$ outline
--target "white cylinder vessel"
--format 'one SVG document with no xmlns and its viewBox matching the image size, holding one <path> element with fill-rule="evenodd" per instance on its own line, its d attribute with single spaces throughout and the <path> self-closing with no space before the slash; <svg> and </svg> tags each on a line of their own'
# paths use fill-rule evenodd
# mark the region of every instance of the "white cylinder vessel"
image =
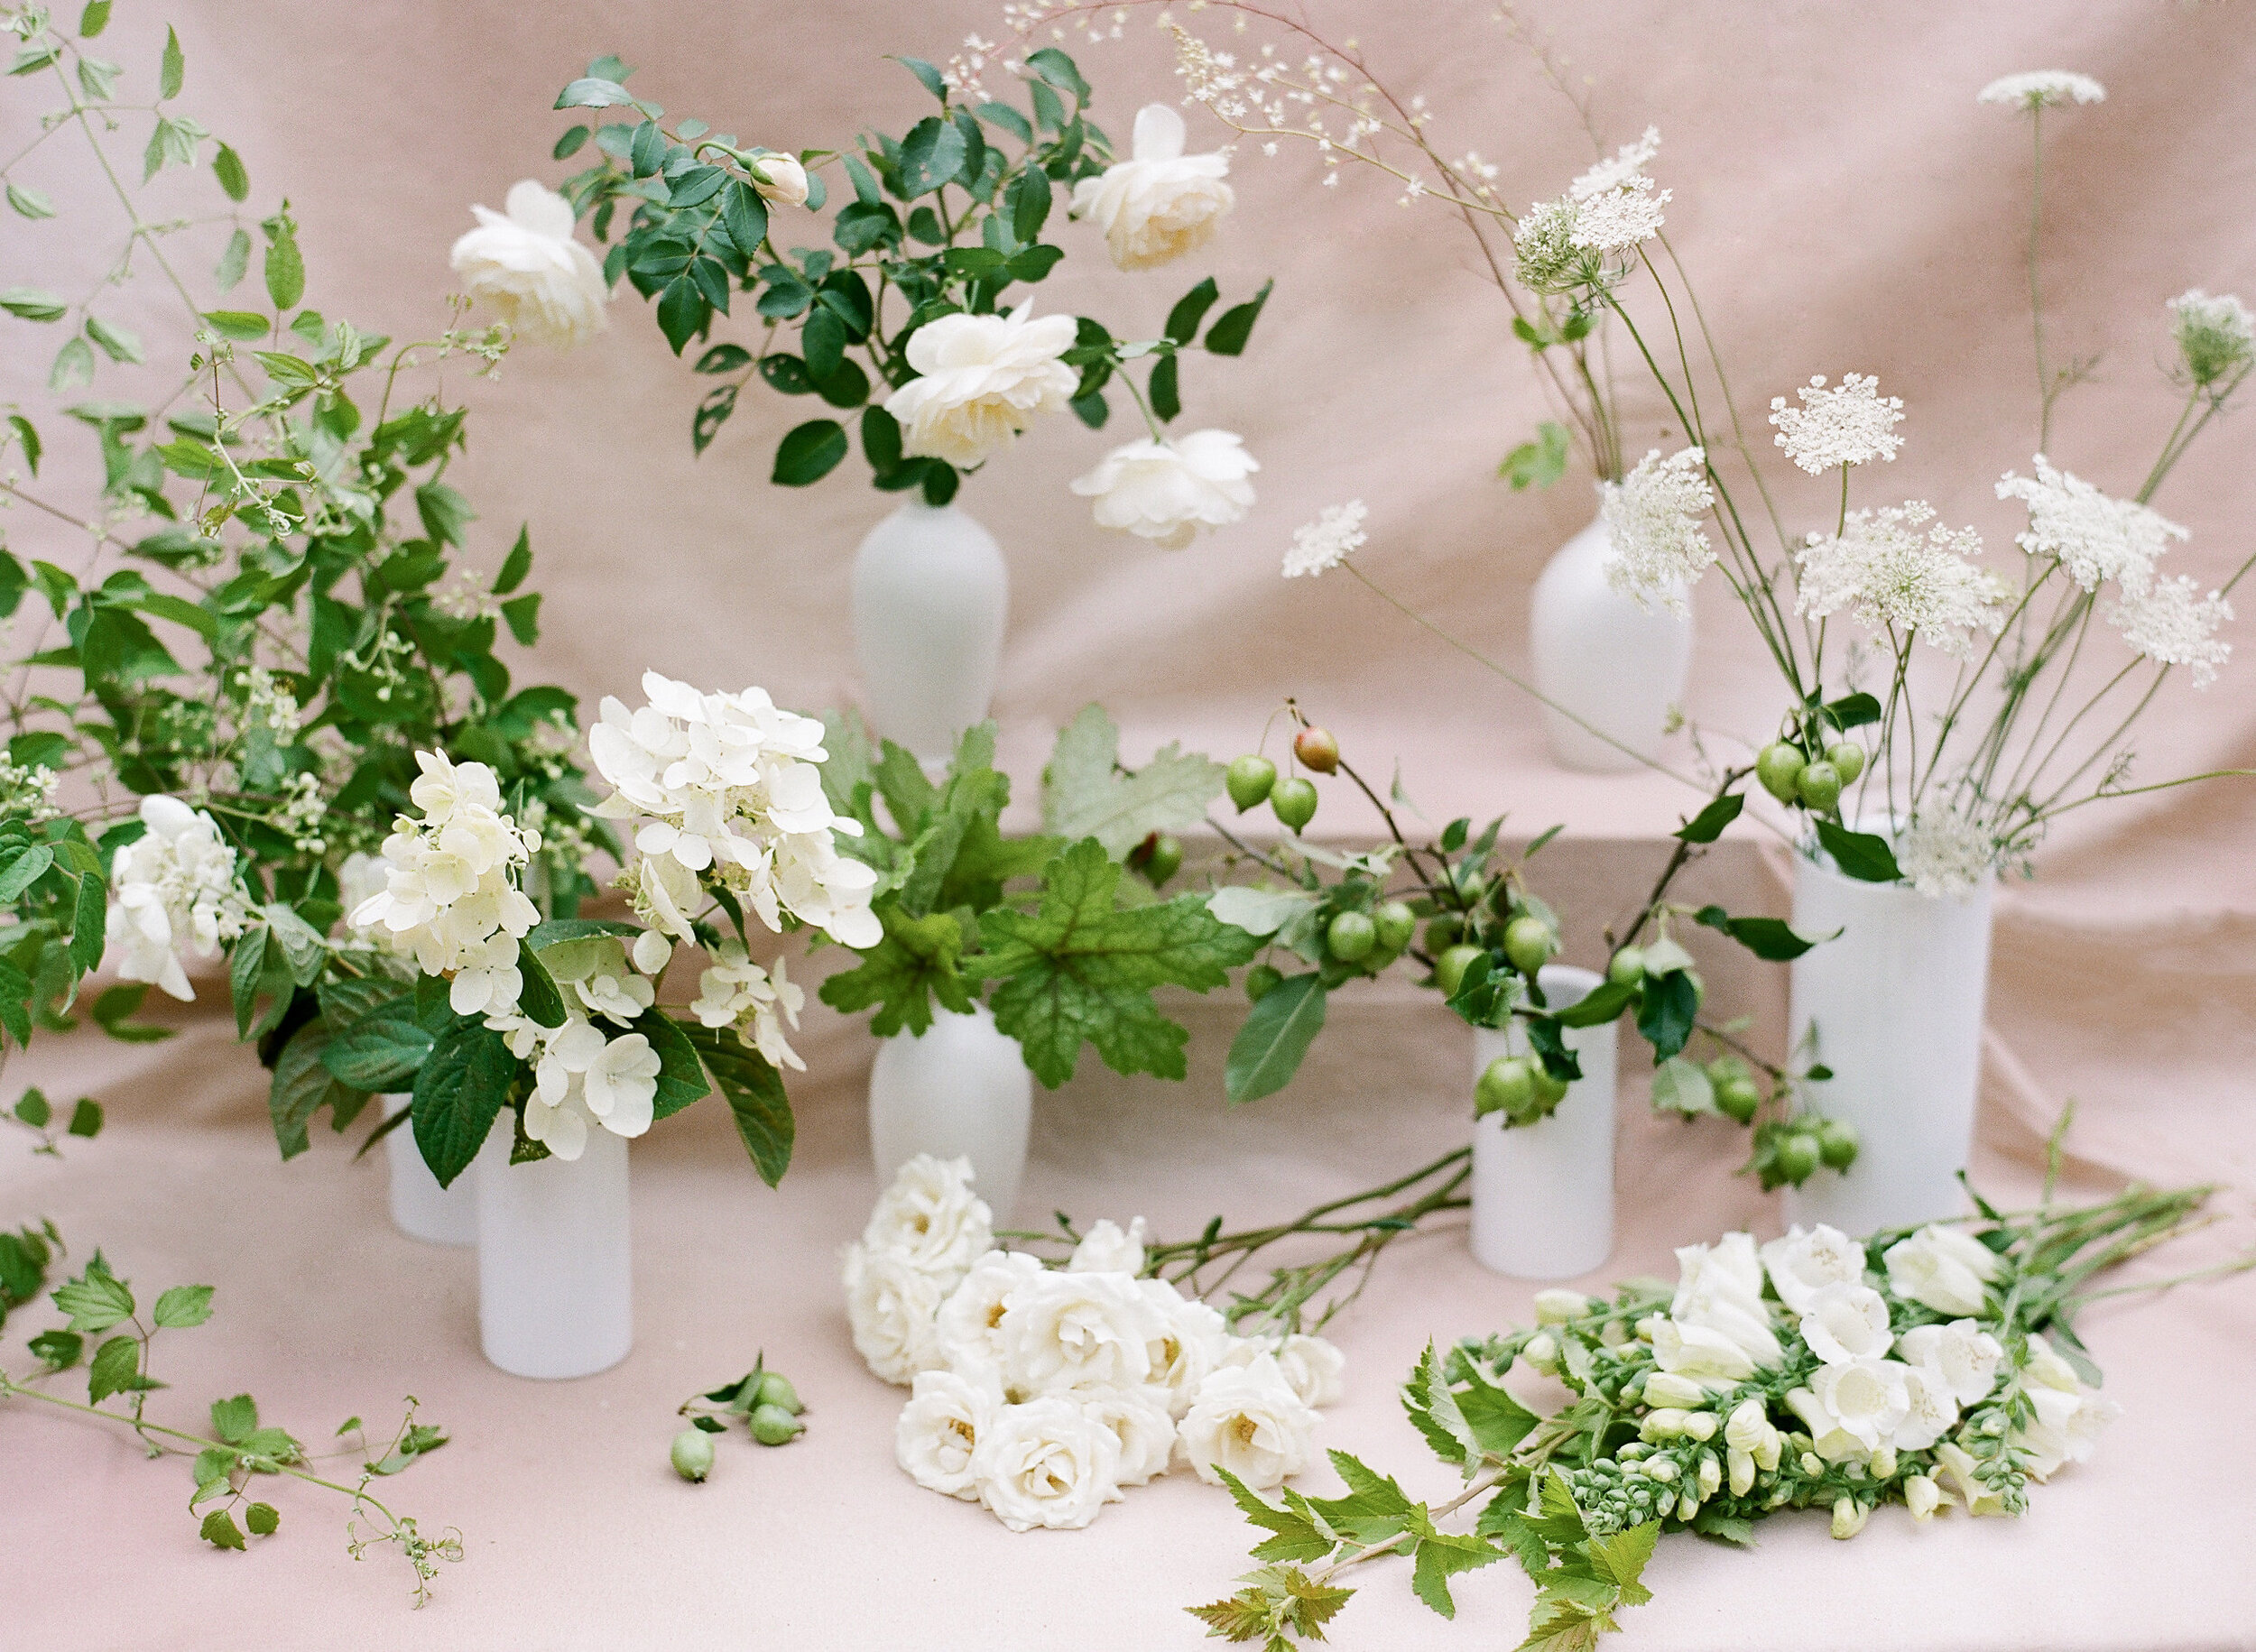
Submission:
<svg viewBox="0 0 2256 1652">
<path fill-rule="evenodd" d="M 1617 1038 L 1618 1021 L 1567 1031 L 1564 1041 L 1578 1056 L 1584 1076 L 1572 1084 L 1552 1115 L 1533 1124 L 1507 1130 L 1500 1112 L 1478 1119 L 1474 1126 L 1471 1243 L 1476 1260 L 1493 1271 L 1519 1278 L 1554 1279 L 1579 1276 L 1602 1267 L 1613 1251 Z M 1603 980 L 1589 970 L 1554 964 L 1538 976 L 1550 1009 L 1562 1009 L 1580 1001 Z M 1516 1024 L 1501 1029 L 1475 1029 L 1475 1080 L 1499 1056 L 1529 1054 L 1528 1041 Z"/>
<path fill-rule="evenodd" d="M 570 1162 L 555 1157 L 512 1165 L 513 1114 L 505 1108 L 470 1174 L 476 1176 L 481 1345 L 489 1361 L 513 1376 L 565 1380 L 604 1371 L 625 1358 L 633 1343 L 628 1142 L 599 1126 L 589 1130 L 582 1157 Z"/>
<path fill-rule="evenodd" d="M 468 1247 L 477 1241 L 475 1170 L 458 1177 L 451 1188 L 441 1187 L 421 1156 L 409 1122 L 389 1130 L 384 1141 L 388 1165 L 390 1214 L 395 1226 L 407 1236 L 428 1243 Z M 412 1097 L 403 1094 L 384 1094 L 379 1099 L 387 1120 L 408 1110 Z"/>
<path fill-rule="evenodd" d="M 1548 705 L 1541 709 L 1547 743 L 1556 761 L 1570 769 L 1600 773 L 1632 770 L 1658 755 L 1670 707 L 1683 700 L 1691 659 L 1694 635 L 1690 618 L 1673 613 L 1656 597 L 1649 610 L 1609 585 L 1604 573 L 1610 540 L 1602 517 L 1572 538 L 1549 562 L 1534 586 L 1530 616 L 1530 642 L 1536 682 L 1542 694 L 1630 749 L 1625 752 Z"/>
<path fill-rule="evenodd" d="M 1031 1115 L 1031 1079 L 1017 1041 L 999 1030 L 985 1004 L 965 1015 L 936 1009 L 933 1023 L 921 1036 L 904 1031 L 883 1041 L 874 1062 L 868 1101 L 874 1163 L 881 1187 L 889 1185 L 902 1164 L 921 1152 L 944 1159 L 965 1156 L 973 1165 L 975 1189 L 1002 1224 L 1015 1204 L 1026 1158 Z"/>
<path fill-rule="evenodd" d="M 1859 1132 L 1859 1154 L 1845 1175 L 1820 1169 L 1790 1199 L 1795 1220 L 1828 1223 L 1854 1236 L 1965 1213 L 1968 1204 L 1956 1175 L 1969 1160 L 1979 1085 L 1994 879 L 1961 897 L 1929 898 L 1904 884 L 1878 884 L 1848 879 L 1828 863 L 1801 855 L 1797 859 L 1792 925 L 1804 937 L 1839 935 L 1815 946 L 1790 965 L 1789 1025 L 1797 1055 L 1832 1070 L 1832 1078 L 1810 1085 L 1811 1103 L 1824 1114 L 1845 1121 Z"/>
<path fill-rule="evenodd" d="M 875 526 L 862 542 L 854 566 L 851 620 L 872 722 L 876 730 L 930 764 L 946 761 L 960 732 L 985 719 L 997 677 L 1008 605 L 1008 568 L 995 541 L 981 525 L 952 504 L 935 508 L 911 497 Z"/>
</svg>

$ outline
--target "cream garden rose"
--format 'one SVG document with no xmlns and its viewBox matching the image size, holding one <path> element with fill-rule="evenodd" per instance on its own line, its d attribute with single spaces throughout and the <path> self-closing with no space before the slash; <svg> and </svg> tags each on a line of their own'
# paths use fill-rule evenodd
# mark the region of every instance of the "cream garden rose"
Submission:
<svg viewBox="0 0 2256 1652">
<path fill-rule="evenodd" d="M 981 465 L 1040 416 L 1066 410 L 1077 386 L 1080 375 L 1059 359 L 1076 342 L 1076 323 L 1070 315 L 1033 318 L 1031 301 L 1007 315 L 948 315 L 928 322 L 910 337 L 906 358 L 920 375 L 892 392 L 883 406 L 901 426 L 904 455 L 937 457 L 966 470 Z"/>
<path fill-rule="evenodd" d="M 957 1499 L 976 1501 L 979 1496 L 974 1463 L 976 1447 L 1003 1408 L 1002 1398 L 991 1384 L 971 1380 L 950 1371 L 925 1371 L 914 1377 L 911 1397 L 897 1421 L 895 1439 L 896 1462 L 920 1486 Z"/>
<path fill-rule="evenodd" d="M 606 326 L 607 287 L 595 254 L 574 237 L 575 217 L 570 203 L 536 180 L 525 179 L 510 188 L 503 214 L 477 205 L 471 208 L 480 226 L 456 240 L 450 261 L 469 295 L 519 335 L 554 347 L 568 347 L 586 342 Z"/>
<path fill-rule="evenodd" d="M 964 1373 L 983 1373 L 999 1380 L 1003 1358 L 1001 1323 L 1014 1291 L 1029 1281 L 1040 1279 L 1045 1271 L 1038 1259 L 1027 1253 L 991 1251 L 976 1260 L 938 1309 L 936 1327 L 940 1352 L 949 1368 Z"/>
<path fill-rule="evenodd" d="M 1133 1277 L 1142 1274 L 1145 1260 L 1146 1223 L 1138 1216 L 1125 1232 L 1109 1219 L 1100 1219 L 1078 1242 L 1066 1264 L 1068 1272 L 1118 1272 Z"/>
<path fill-rule="evenodd" d="M 1102 528 L 1131 534 L 1173 551 L 1188 547 L 1199 531 L 1241 521 L 1255 501 L 1255 491 L 1246 478 L 1260 466 L 1234 433 L 1210 428 L 1173 438 L 1149 438 L 1112 449 L 1090 472 L 1069 484 L 1074 494 L 1092 499 L 1094 521 Z"/>
<path fill-rule="evenodd" d="M 1205 1302 L 1184 1297 L 1161 1279 L 1140 1280 L 1140 1287 L 1163 1324 L 1160 1335 L 1150 1345 L 1150 1384 L 1163 1392 L 1170 1415 L 1179 1419 L 1188 1410 L 1207 1374 L 1224 1362 L 1234 1343 L 1223 1315 Z"/>
<path fill-rule="evenodd" d="M 1004 1388 L 1012 1393 L 1051 1394 L 1077 1389 L 1138 1388 L 1151 1375 L 1151 1347 L 1163 1337 L 1165 1323 L 1132 1278 L 1117 1273 L 1048 1273 L 1014 1289 L 999 1324 Z"/>
<path fill-rule="evenodd" d="M 1272 1357 L 1263 1353 L 1246 1365 L 1224 1367 L 1208 1376 L 1178 1430 L 1185 1458 L 1202 1479 L 1218 1484 L 1224 1469 L 1254 1490 L 1271 1490 L 1306 1466 L 1310 1449 L 1309 1434 L 1319 1418 L 1295 1392 Z"/>
<path fill-rule="evenodd" d="M 939 1368 L 943 1362 L 934 1322 L 945 1291 L 944 1281 L 901 1255 L 855 1244 L 847 1249 L 842 1271 L 854 1345 L 874 1373 L 887 1382 L 906 1387 L 920 1372 Z"/>
<path fill-rule="evenodd" d="M 904 1164 L 874 1208 L 864 1232 L 863 1243 L 869 1251 L 896 1253 L 924 1271 L 946 1277 L 950 1285 L 993 1247 L 991 1210 L 972 1190 L 972 1167 L 965 1158 L 945 1161 L 920 1153 Z"/>
<path fill-rule="evenodd" d="M 1105 1502 L 1119 1500 L 1120 1441 L 1114 1429 L 1069 1399 L 1054 1396 L 1002 1407 L 985 1431 L 974 1454 L 974 1474 L 982 1503 L 1011 1530 L 1083 1528 L 1093 1520 Z"/>
<path fill-rule="evenodd" d="M 1075 217 L 1089 220 L 1104 234 L 1113 263 L 1124 272 L 1152 268 L 1170 262 L 1207 243 L 1234 204 L 1234 192 L 1226 181 L 1229 157 L 1222 152 L 1184 155 L 1188 130 L 1180 115 L 1170 106 L 1154 103 L 1141 108 L 1133 125 L 1131 157 L 1076 185 L 1069 209 Z"/>
<path fill-rule="evenodd" d="M 1318 1408 L 1335 1404 L 1343 1397 L 1344 1356 L 1337 1347 L 1320 1336 L 1293 1334 L 1280 1340 L 1255 1338 L 1233 1339 L 1222 1359 L 1224 1366 L 1245 1368 L 1264 1357 L 1272 1358 L 1288 1385 L 1305 1404 Z"/>
<path fill-rule="evenodd" d="M 808 200 L 809 193 L 808 176 L 802 163 L 791 155 L 764 151 L 754 158 L 759 173 L 753 178 L 754 189 L 769 202 L 790 205 L 802 205 Z"/>
</svg>

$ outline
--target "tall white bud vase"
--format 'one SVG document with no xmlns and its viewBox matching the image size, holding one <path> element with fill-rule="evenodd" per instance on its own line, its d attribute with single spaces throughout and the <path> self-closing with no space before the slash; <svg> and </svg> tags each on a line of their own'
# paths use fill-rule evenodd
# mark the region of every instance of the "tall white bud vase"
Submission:
<svg viewBox="0 0 2256 1652">
<path fill-rule="evenodd" d="M 1624 752 L 1547 705 L 1542 711 L 1547 743 L 1556 761 L 1570 769 L 1600 773 L 1632 770 L 1659 754 L 1670 706 L 1682 702 L 1694 644 L 1691 621 L 1656 601 L 1649 611 L 1609 585 L 1604 573 L 1610 540 L 1602 517 L 1572 538 L 1549 562 L 1533 588 L 1530 621 L 1531 650 L 1537 685 L 1544 695 L 1630 749 Z"/>
<path fill-rule="evenodd" d="M 480 1331 L 483 1350 L 489 1361 L 512 1376 L 564 1380 L 604 1371 L 625 1358 L 633 1343 L 628 1142 L 605 1129 L 591 1128 L 581 1158 L 510 1164 L 513 1115 L 505 1109 L 470 1173 L 477 1178 Z"/>
<path fill-rule="evenodd" d="M 1031 1080 L 1017 1042 L 998 1029 L 986 1006 L 977 1004 L 968 1015 L 936 1010 L 933 1024 L 920 1036 L 904 1031 L 883 1041 L 873 1065 L 869 1102 L 873 1156 L 880 1186 L 889 1185 L 901 1165 L 921 1152 L 945 1159 L 963 1156 L 972 1162 L 976 1190 L 1001 1223 L 1014 1207 L 1026 1158 L 1031 1116 Z"/>
<path fill-rule="evenodd" d="M 1613 1170 L 1616 1107 L 1617 1023 L 1567 1031 L 1565 1043 L 1577 1054 L 1583 1072 L 1549 1117 L 1529 1126 L 1506 1129 L 1502 1113 L 1478 1119 L 1474 1127 L 1471 1243 L 1476 1260 L 1495 1272 L 1524 1279 L 1555 1279 L 1579 1276 L 1603 1266 L 1613 1248 Z M 1565 1009 L 1588 994 L 1603 979 L 1588 970 L 1554 964 L 1538 976 L 1550 1009 Z M 1526 1038 L 1515 1025 L 1501 1029 L 1475 1029 L 1475 1079 L 1499 1056 L 1530 1054 Z"/>
<path fill-rule="evenodd" d="M 952 504 L 937 508 L 911 497 L 875 526 L 863 540 L 854 566 L 852 613 L 855 646 L 872 722 L 877 730 L 929 764 L 946 761 L 960 732 L 985 719 L 996 680 L 1008 606 L 1008 568 L 994 539 L 981 525 Z"/>
<path fill-rule="evenodd" d="M 466 1247 L 477 1243 L 476 1171 L 458 1177 L 451 1188 L 442 1187 L 423 1159 L 409 1123 L 393 1127 L 385 1137 L 389 1185 L 389 1206 L 393 1223 L 404 1235 L 428 1243 Z M 402 1094 L 387 1094 L 379 1098 L 387 1120 L 407 1111 L 412 1097 Z"/>
<path fill-rule="evenodd" d="M 1817 1173 L 1790 1199 L 1796 1220 L 1826 1223 L 1854 1235 L 1964 1214 L 1968 1203 L 1956 1176 L 1969 1159 L 1979 1085 L 1994 879 L 1962 897 L 1929 898 L 1905 885 L 1861 882 L 1806 854 L 1797 857 L 1792 925 L 1803 936 L 1840 935 L 1814 947 L 1790 965 L 1789 1024 L 1798 1055 L 1808 1038 L 1811 1059 L 1835 1075 L 1810 1087 L 1814 1105 L 1857 1130 L 1861 1150 L 1846 1174 Z"/>
</svg>

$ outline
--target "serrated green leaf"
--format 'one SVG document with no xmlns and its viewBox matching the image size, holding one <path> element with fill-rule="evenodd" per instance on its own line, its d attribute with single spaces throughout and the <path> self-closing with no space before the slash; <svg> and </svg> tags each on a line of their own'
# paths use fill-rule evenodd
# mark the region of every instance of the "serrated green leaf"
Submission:
<svg viewBox="0 0 2256 1652">
<path fill-rule="evenodd" d="M 1449 1590 L 1448 1578 L 1458 1574 L 1483 1567 L 1505 1557 L 1504 1553 L 1476 1536 L 1437 1533 L 1420 1537 L 1415 1546 L 1411 1587 L 1418 1598 L 1444 1619 L 1455 1619 L 1456 1604 Z"/>
<path fill-rule="evenodd" d="M 159 100 L 170 99 L 179 95 L 184 83 L 184 55 L 174 29 L 168 27 L 167 38 L 161 60 L 159 88 Z"/>
<path fill-rule="evenodd" d="M 1197 823 L 1225 787 L 1225 768 L 1199 754 L 1181 752 L 1172 742 L 1133 775 L 1117 774 L 1119 731 L 1101 706 L 1091 704 L 1061 733 L 1043 776 L 1044 830 L 1068 841 L 1094 836 L 1117 860 L 1153 832 L 1175 832 Z"/>
<path fill-rule="evenodd" d="M 221 1549 L 246 1550 L 245 1539 L 227 1510 L 217 1509 L 206 1515 L 199 1528 L 199 1536 L 204 1540 Z"/>
<path fill-rule="evenodd" d="M 1649 1521 L 1608 1536 L 1589 1537 L 1584 1545 L 1595 1571 L 1616 1587 L 1621 1605 L 1641 1605 L 1650 1601 L 1652 1593 L 1640 1583 L 1642 1571 L 1651 1556 L 1660 1529 L 1659 1521 Z"/>
<path fill-rule="evenodd" d="M 479 1020 L 459 1020 L 441 1037 L 416 1075 L 411 1110 L 412 1126 L 420 1152 L 442 1186 L 450 1186 L 476 1158 L 508 1097 L 520 1066 L 499 1034 L 488 1030 Z"/>
<path fill-rule="evenodd" d="M 263 1502 L 253 1502 L 246 1510 L 245 1523 L 250 1534 L 263 1536 L 273 1535 L 279 1528 L 279 1512 L 272 1505 Z"/>
<path fill-rule="evenodd" d="M 221 1440 L 234 1445 L 240 1445 L 259 1427 L 256 1401 L 247 1393 L 228 1398 L 213 1402 L 209 1411 L 214 1433 Z"/>
<path fill-rule="evenodd" d="M 1274 1534 L 1253 1549 L 1254 1557 L 1266 1561 L 1314 1560 L 1327 1557 L 1336 1546 L 1334 1540 L 1320 1534 L 1312 1521 L 1290 1509 L 1271 1505 L 1225 1468 L 1216 1465 L 1216 1472 L 1240 1509 L 1252 1523 Z"/>
<path fill-rule="evenodd" d="M 96 1352 L 88 1366 L 88 1404 L 98 1405 L 110 1395 L 135 1389 L 140 1373 L 141 1343 L 134 1336 L 122 1335 L 105 1341 Z"/>
<path fill-rule="evenodd" d="M 104 1269 L 89 1267 L 84 1273 L 55 1289 L 51 1297 L 56 1306 L 69 1316 L 68 1329 L 75 1333 L 99 1334 L 134 1315 L 134 1300 L 128 1287 Z"/>
<path fill-rule="evenodd" d="M 848 1014 L 878 1006 L 870 1026 L 874 1036 L 889 1037 L 904 1029 L 920 1036 L 932 1025 L 934 999 L 947 1011 L 967 1013 L 975 1001 L 960 967 L 964 937 L 956 917 L 945 911 L 915 918 L 902 911 L 897 902 L 886 901 L 877 908 L 885 933 L 879 945 L 862 952 L 856 968 L 836 973 L 824 981 L 818 993 L 824 1002 Z"/>
<path fill-rule="evenodd" d="M 171 1287 L 161 1295 L 153 1308 L 154 1323 L 162 1328 L 189 1328 L 204 1324 L 210 1316 L 214 1287 L 202 1285 Z"/>
</svg>

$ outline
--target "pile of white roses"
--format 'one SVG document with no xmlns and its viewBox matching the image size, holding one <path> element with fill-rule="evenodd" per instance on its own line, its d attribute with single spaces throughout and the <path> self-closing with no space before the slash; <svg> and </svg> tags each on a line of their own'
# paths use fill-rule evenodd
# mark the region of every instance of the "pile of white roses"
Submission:
<svg viewBox="0 0 2256 1652">
<path fill-rule="evenodd" d="M 1308 1464 L 1318 1407 L 1340 1397 L 1341 1353 L 1318 1337 L 1237 1338 L 1216 1310 L 1143 1273 L 1142 1223 L 1097 1223 L 1059 1270 L 1031 1255 L 995 1248 L 988 1207 L 972 1192 L 970 1163 L 920 1155 L 903 1167 L 874 1209 L 862 1240 L 846 1250 L 843 1272 L 855 1348 L 882 1380 L 913 1389 L 896 1429 L 897 1461 L 920 1486 L 983 1505 L 1012 1530 L 1085 1527 L 1105 1504 L 1180 1463 L 1215 1484 L 1225 1469 L 1254 1488 L 1271 1489 Z"/>
<path fill-rule="evenodd" d="M 207 960 L 242 932 L 251 909 L 236 879 L 236 859 L 210 815 L 168 795 L 143 796 L 138 808 L 144 835 L 120 848 L 113 858 L 105 941 L 121 981 L 153 983 L 176 1000 L 191 1001 L 194 995 L 179 953 L 184 945 Z"/>
</svg>

